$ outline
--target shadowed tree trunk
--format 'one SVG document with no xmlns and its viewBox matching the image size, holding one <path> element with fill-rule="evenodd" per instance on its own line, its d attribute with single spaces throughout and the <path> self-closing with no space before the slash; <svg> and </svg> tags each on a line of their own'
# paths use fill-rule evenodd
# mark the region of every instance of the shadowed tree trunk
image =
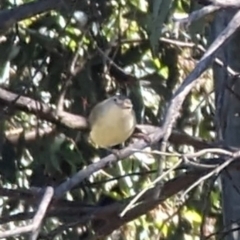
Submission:
<svg viewBox="0 0 240 240">
<path fill-rule="evenodd" d="M 218 140 L 223 140 L 226 145 L 238 147 L 240 146 L 240 97 L 240 79 L 232 76 L 227 73 L 226 68 L 228 66 L 237 72 L 240 72 L 240 33 L 238 32 L 228 44 L 228 45 L 221 50 L 218 56 L 224 63 L 226 67 L 223 68 L 219 66 L 214 65 L 214 75 L 216 99 L 216 122 L 218 137 L 217 135 Z M 223 239 L 230 240 L 239 240 L 240 238 L 240 171 L 231 169 L 223 172 L 221 175 L 222 193 L 223 218 L 224 232 L 228 232 Z M 214 40 L 225 27 L 231 19 L 235 12 L 234 10 L 228 10 L 226 11 L 222 11 L 217 14 L 212 25 L 212 36 Z"/>
</svg>

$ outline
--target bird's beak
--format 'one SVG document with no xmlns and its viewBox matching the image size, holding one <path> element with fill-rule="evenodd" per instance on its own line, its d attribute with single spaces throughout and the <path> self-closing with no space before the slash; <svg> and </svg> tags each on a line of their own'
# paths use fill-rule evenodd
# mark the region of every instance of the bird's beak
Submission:
<svg viewBox="0 0 240 240">
<path fill-rule="evenodd" d="M 125 99 L 123 102 L 123 108 L 127 109 L 131 109 L 133 106 L 133 105 L 130 99 Z"/>
</svg>

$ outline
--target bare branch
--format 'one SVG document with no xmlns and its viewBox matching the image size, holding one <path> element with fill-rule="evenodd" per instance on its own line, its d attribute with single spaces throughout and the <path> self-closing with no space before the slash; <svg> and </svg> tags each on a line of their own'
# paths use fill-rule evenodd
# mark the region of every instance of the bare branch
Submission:
<svg viewBox="0 0 240 240">
<path fill-rule="evenodd" d="M 25 234 L 30 232 L 34 232 L 34 234 L 32 236 L 31 240 L 35 240 L 38 234 L 39 228 L 46 211 L 47 208 L 53 195 L 53 188 L 51 187 L 47 187 L 44 195 L 42 199 L 41 203 L 35 216 L 33 219 L 33 223 L 29 225 L 2 232 L 0 232 L 0 238 L 3 238 L 16 236 L 21 234 Z"/>
<path fill-rule="evenodd" d="M 55 128 L 49 127 L 42 129 L 36 129 L 26 132 L 25 133 L 23 129 L 21 129 L 17 132 L 9 131 L 5 133 L 6 137 L 7 140 L 14 145 L 18 144 L 20 142 L 18 141 L 30 142 L 34 141 L 45 136 L 48 136 L 55 133 Z"/>
<path fill-rule="evenodd" d="M 19 21 L 23 20 L 44 12 L 56 9 L 58 9 L 61 4 L 61 0 L 41 0 L 37 1 L 33 1 L 29 3 L 23 4 L 14 8 L 1 11 L 0 12 L 0 33 L 3 33 Z"/>
<path fill-rule="evenodd" d="M 37 115 L 41 119 L 49 121 L 56 124 L 60 124 L 64 126 L 66 126 L 73 129 L 84 129 L 88 127 L 87 122 L 85 118 L 77 115 L 72 114 L 68 112 L 62 111 L 56 112 L 54 108 L 48 105 L 32 99 L 27 97 L 23 97 L 23 96 L 18 97 L 18 95 L 6 90 L 2 88 L 0 88 L 0 103 L 7 105 L 11 105 L 12 101 L 14 103 L 13 107 L 23 111 Z M 15 99 L 18 98 L 17 100 Z"/>
<path fill-rule="evenodd" d="M 236 158 L 231 158 L 227 160 L 219 166 L 214 169 L 205 175 L 200 178 L 190 186 L 187 189 L 182 195 L 182 198 L 185 198 L 186 194 L 191 191 L 191 190 L 197 186 L 202 182 L 208 179 L 213 176 L 213 175 L 218 174 L 224 169 L 232 163 L 232 162 L 236 160 Z"/>
<path fill-rule="evenodd" d="M 104 236 L 110 233 L 124 224 L 140 216 L 153 209 L 163 201 L 181 191 L 186 189 L 193 184 L 204 175 L 210 172 L 210 170 L 199 171 L 191 171 L 185 174 L 183 174 L 165 183 L 164 184 L 161 192 L 159 198 L 153 200 L 151 197 L 155 188 L 148 189 L 137 202 L 139 203 L 132 208 L 121 218 L 119 218 L 119 215 L 124 208 L 125 204 L 118 202 L 105 206 L 100 206 L 96 208 L 85 208 L 86 210 L 81 214 L 83 218 L 80 219 L 81 223 L 84 219 L 84 222 L 91 220 L 98 219 L 107 219 L 111 219 L 111 221 L 107 221 L 101 228 L 95 230 L 98 235 Z M 81 207 L 76 207 L 80 204 L 71 202 L 70 207 L 73 203 L 73 210 L 78 216 L 81 211 Z M 63 209 L 63 205 L 58 205 L 62 200 L 58 201 L 54 200 L 54 206 Z M 27 190 L 23 191 L 24 195 L 29 196 L 33 194 L 30 192 L 32 191 Z M 237 153 L 233 157 L 238 157 Z M 16 190 L 11 190 L 12 193 Z M 28 195 L 27 192 L 31 193 Z M 127 200 L 130 201 L 131 199 Z M 237 161 L 234 162 L 237 163 Z M 70 212 L 70 210 L 67 211 Z M 89 213 L 86 212 L 89 211 Z"/>
<path fill-rule="evenodd" d="M 83 169 L 78 172 L 73 176 L 71 178 L 64 182 L 55 189 L 55 193 L 54 196 L 59 199 L 63 195 L 68 191 L 88 177 L 92 174 L 119 160 L 127 157 L 134 153 L 133 149 L 137 148 L 138 149 L 142 149 L 150 145 L 143 140 L 139 140 L 138 142 L 134 143 L 123 149 L 118 153 L 118 157 L 117 159 L 116 155 L 112 154 L 106 157 L 95 163 L 89 165 L 84 169 Z M 159 130 L 154 133 L 149 135 L 149 139 L 151 140 L 151 143 L 156 143 L 161 138 L 162 134 L 162 132 L 160 128 Z"/>
<path fill-rule="evenodd" d="M 188 76 L 180 87 L 178 88 L 169 104 L 165 117 L 163 128 L 164 136 L 164 142 L 167 141 L 172 131 L 173 126 L 180 113 L 180 109 L 185 98 L 191 90 L 195 86 L 200 83 L 200 79 L 198 79 L 201 74 L 207 69 L 214 59 L 215 56 L 220 47 L 227 43 L 227 42 L 233 35 L 240 26 L 240 12 L 237 12 L 229 23 L 227 27 L 223 30 L 217 38 L 211 45 L 199 62 L 196 67 Z"/>
<path fill-rule="evenodd" d="M 28 225 L 23 227 L 12 229 L 13 230 L 9 230 L 2 232 L 0 232 L 0 239 L 3 238 L 11 237 L 20 235 L 21 234 L 25 234 L 32 231 L 32 225 Z"/>
<path fill-rule="evenodd" d="M 198 20 L 204 17 L 221 9 L 219 6 L 215 6 L 209 5 L 211 6 L 207 6 L 200 9 L 192 12 L 188 17 L 184 18 L 178 18 L 174 17 L 173 20 L 180 23 L 187 24 L 188 27 L 192 22 L 193 22 Z"/>
<path fill-rule="evenodd" d="M 38 210 L 35 215 L 33 219 L 32 226 L 33 226 L 32 233 L 32 234 L 29 239 L 32 240 L 36 240 L 38 236 L 40 230 L 41 224 L 46 213 L 48 207 L 53 196 L 54 191 L 52 187 L 47 187 L 45 191 L 45 193 L 40 204 L 38 208 Z"/>
<path fill-rule="evenodd" d="M 182 160 L 179 160 L 177 163 L 172 166 L 169 170 L 165 172 L 160 176 L 154 180 L 154 181 L 149 184 L 149 186 L 148 186 L 137 194 L 124 209 L 120 214 L 120 217 L 123 217 L 130 209 L 140 198 L 146 191 L 147 193 L 147 190 L 154 186 L 154 185 L 160 181 L 167 175 L 179 166 L 182 162 Z"/>
<path fill-rule="evenodd" d="M 215 6 L 218 6 L 222 8 L 240 8 L 240 1 L 238 0 L 198 0 L 198 3 L 205 5 L 207 5 L 211 4 Z"/>
</svg>

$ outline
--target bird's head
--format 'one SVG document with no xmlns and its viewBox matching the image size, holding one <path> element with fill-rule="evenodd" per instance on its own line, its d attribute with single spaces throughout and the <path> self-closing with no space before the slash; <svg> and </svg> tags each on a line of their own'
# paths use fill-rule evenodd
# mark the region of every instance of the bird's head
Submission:
<svg viewBox="0 0 240 240">
<path fill-rule="evenodd" d="M 132 110 L 133 106 L 133 105 L 130 99 L 124 96 L 120 96 L 121 95 L 117 96 L 113 96 L 111 99 L 111 101 L 113 101 L 115 105 L 123 109 L 128 109 Z"/>
</svg>

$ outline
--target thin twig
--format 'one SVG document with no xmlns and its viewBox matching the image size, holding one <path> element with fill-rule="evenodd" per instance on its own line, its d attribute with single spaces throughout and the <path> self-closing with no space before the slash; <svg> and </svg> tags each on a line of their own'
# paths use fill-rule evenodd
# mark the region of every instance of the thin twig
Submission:
<svg viewBox="0 0 240 240">
<path fill-rule="evenodd" d="M 189 187 L 187 189 L 182 195 L 181 197 L 184 199 L 187 193 L 190 191 L 202 182 L 207 179 L 211 177 L 216 174 L 219 174 L 222 170 L 228 166 L 234 161 L 236 160 L 236 157 L 232 157 L 234 158 L 231 158 L 227 160 L 219 166 L 202 177 L 200 178 Z"/>
<path fill-rule="evenodd" d="M 165 172 L 148 185 L 148 187 L 147 187 L 138 193 L 130 202 L 126 207 L 120 214 L 120 217 L 123 217 L 129 210 L 139 199 L 146 191 L 160 181 L 167 175 L 180 165 L 182 162 L 182 160 L 179 160 L 177 163 L 172 166 L 169 170 Z"/>
<path fill-rule="evenodd" d="M 182 18 L 173 17 L 173 20 L 179 23 L 183 24 L 187 24 L 188 27 L 193 22 L 198 20 L 204 17 L 221 9 L 222 8 L 218 6 L 214 6 L 210 5 L 211 6 L 206 6 L 198 10 L 192 12 L 188 17 Z"/>
<path fill-rule="evenodd" d="M 224 149 L 218 148 L 208 148 L 192 153 L 181 154 L 179 153 L 174 153 L 164 152 L 156 150 L 150 151 L 141 150 L 137 149 L 133 149 L 134 152 L 137 152 L 149 154 L 162 155 L 172 157 L 181 157 L 194 158 L 202 156 L 209 153 L 214 154 L 224 155 L 229 156 L 233 156 L 234 153 L 230 151 Z"/>
<path fill-rule="evenodd" d="M 33 233 L 31 237 L 30 238 L 31 240 L 35 240 L 37 238 L 39 231 L 41 223 L 51 200 L 54 192 L 52 187 L 47 187 L 43 197 L 40 205 L 39 206 L 38 210 L 35 215 L 33 219 L 32 224 L 30 224 L 26 226 L 17 228 L 11 230 L 3 231 L 5 232 L 0 232 L 0 238 L 2 238 L 13 237 L 21 234 L 25 234 L 31 232 Z"/>
<path fill-rule="evenodd" d="M 32 233 L 29 239 L 30 240 L 36 240 L 40 231 L 40 228 L 44 217 L 46 213 L 48 207 L 50 203 L 54 193 L 54 189 L 51 187 L 47 187 L 44 195 L 36 213 L 33 219 L 32 226 L 33 226 Z"/>
</svg>

